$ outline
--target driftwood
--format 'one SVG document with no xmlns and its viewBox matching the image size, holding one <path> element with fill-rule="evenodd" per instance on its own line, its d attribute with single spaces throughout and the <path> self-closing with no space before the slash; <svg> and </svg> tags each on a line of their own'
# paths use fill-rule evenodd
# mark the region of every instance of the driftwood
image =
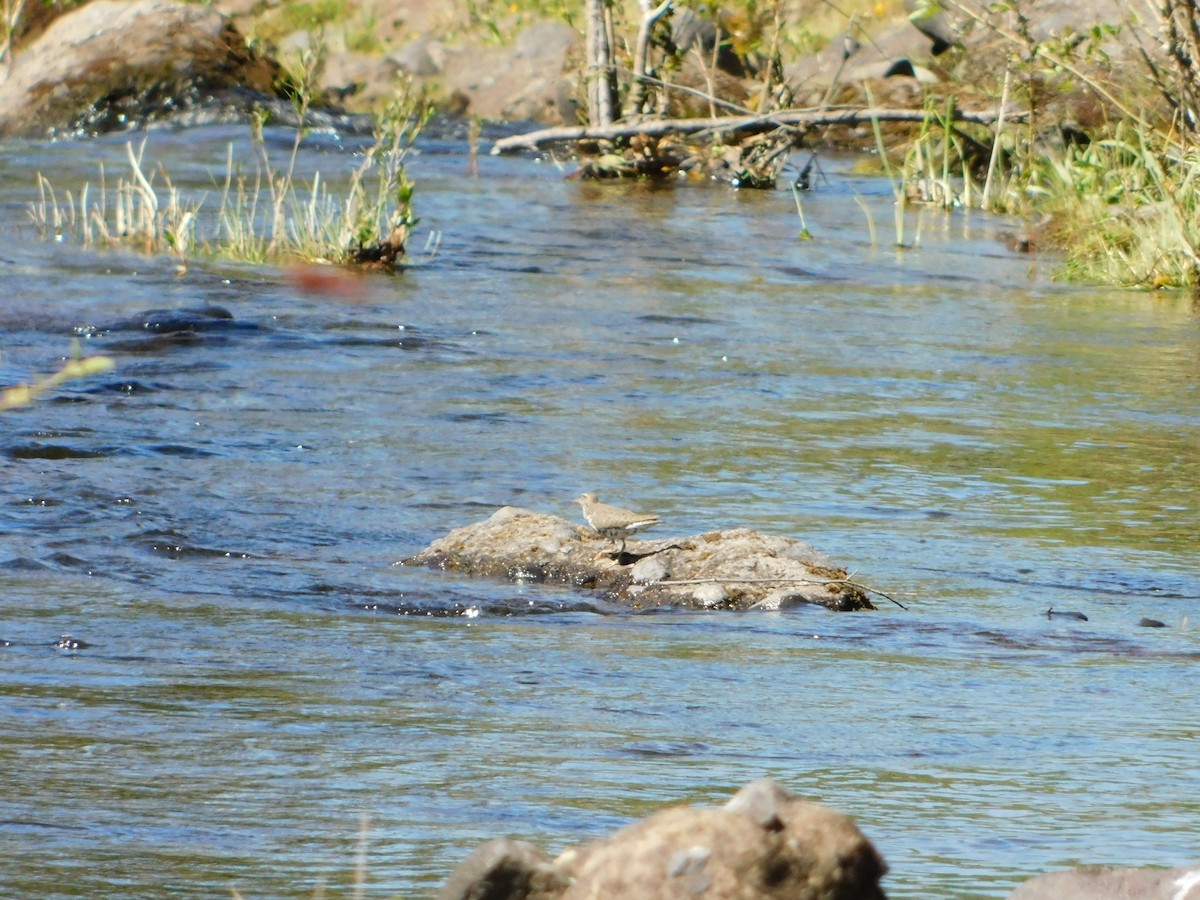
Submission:
<svg viewBox="0 0 1200 900">
<path fill-rule="evenodd" d="M 582 126 L 559 126 L 507 137 L 496 141 L 491 152 L 495 155 L 523 150 L 535 150 L 558 144 L 586 141 L 609 141 L 637 136 L 660 137 L 671 135 L 695 135 L 703 132 L 753 134 L 766 132 L 779 128 L 813 128 L 839 125 L 854 126 L 875 122 L 923 122 L 930 114 L 923 110 L 906 110 L 871 108 L 842 108 L 838 109 L 796 110 L 759 115 L 679 119 L 653 119 L 594 127 Z M 1001 111 L 978 111 L 952 110 L 952 121 L 988 125 L 995 123 L 1002 115 Z M 1028 118 L 1028 112 L 1005 112 L 1002 117 L 1007 121 L 1019 121 Z"/>
</svg>

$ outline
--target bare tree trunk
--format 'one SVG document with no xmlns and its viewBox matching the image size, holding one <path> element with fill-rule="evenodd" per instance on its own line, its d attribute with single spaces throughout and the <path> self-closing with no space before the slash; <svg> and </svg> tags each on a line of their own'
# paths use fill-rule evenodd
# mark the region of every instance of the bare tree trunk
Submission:
<svg viewBox="0 0 1200 900">
<path fill-rule="evenodd" d="M 587 75 L 586 73 L 589 124 L 594 127 L 610 127 L 617 117 L 617 94 L 616 69 L 612 44 L 611 21 L 609 14 L 609 0 L 587 0 L 586 7 Z"/>
<path fill-rule="evenodd" d="M 644 110 L 646 91 L 646 78 L 649 67 L 648 58 L 652 32 L 659 19 L 671 9 L 675 0 L 664 0 L 656 7 L 651 6 L 652 0 L 639 0 L 643 15 L 637 38 L 628 108 L 632 115 L 640 115 Z"/>
</svg>

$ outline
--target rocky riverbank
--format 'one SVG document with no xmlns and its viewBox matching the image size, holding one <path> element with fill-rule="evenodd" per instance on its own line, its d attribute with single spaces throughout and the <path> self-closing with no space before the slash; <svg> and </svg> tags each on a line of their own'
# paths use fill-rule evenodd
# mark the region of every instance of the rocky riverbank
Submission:
<svg viewBox="0 0 1200 900">
<path fill-rule="evenodd" d="M 366 0 L 341 20 L 326 21 L 290 11 L 288 4 L 222 0 L 209 7 L 162 0 L 95 0 L 23 33 L 0 75 L 0 135 L 32 135 L 111 130 L 217 103 L 231 115 L 263 98 L 278 98 L 282 93 L 281 62 L 308 50 L 321 52 L 316 86 L 327 100 L 353 111 L 366 111 L 409 81 L 448 111 L 481 118 L 574 124 L 580 102 L 579 73 L 583 58 L 580 16 L 572 25 L 509 12 L 481 24 L 476 6 L 415 0 L 389 4 Z M 960 15 L 952 24 L 960 44 L 935 57 L 937 46 L 908 20 L 902 8 L 882 6 L 884 14 L 866 11 L 847 24 L 847 41 L 835 40 L 819 52 L 782 60 L 787 88 L 795 107 L 864 100 L 867 85 L 877 103 L 919 109 L 938 85 L 994 82 L 1003 65 L 1007 21 L 996 19 L 991 29 Z M 1131 14 L 1114 0 L 1033 0 L 1022 4 L 1022 34 L 1032 41 L 1081 41 L 1102 24 L 1122 24 Z M 1062 105 L 1061 117 L 1083 124 L 1102 113 L 1090 92 L 1060 90 L 1047 100 Z M 1144 26 L 1125 30 L 1109 44 L 1111 70 L 1135 48 L 1155 44 Z M 738 75 L 720 72 L 722 93 L 749 103 L 760 75 L 747 70 Z M 982 18 L 987 6 L 975 3 Z"/>
</svg>

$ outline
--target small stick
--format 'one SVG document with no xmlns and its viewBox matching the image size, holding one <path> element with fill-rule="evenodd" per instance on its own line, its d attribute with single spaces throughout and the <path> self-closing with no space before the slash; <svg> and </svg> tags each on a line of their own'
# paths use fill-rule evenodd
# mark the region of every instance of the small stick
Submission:
<svg viewBox="0 0 1200 900">
<path fill-rule="evenodd" d="M 887 593 L 847 579 L 770 578 L 758 577 L 751 578 L 711 578 L 664 580 L 653 583 L 657 585 L 673 586 L 717 583 L 757 584 L 768 583 L 804 583 L 821 585 L 842 584 L 857 588 L 863 591 L 883 597 L 903 609 L 908 610 L 906 606 Z"/>
</svg>

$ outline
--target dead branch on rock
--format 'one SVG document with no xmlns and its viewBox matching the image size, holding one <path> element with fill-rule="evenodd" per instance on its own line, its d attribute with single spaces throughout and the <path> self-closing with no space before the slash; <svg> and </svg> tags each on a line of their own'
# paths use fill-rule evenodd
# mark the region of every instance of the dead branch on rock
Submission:
<svg viewBox="0 0 1200 900">
<path fill-rule="evenodd" d="M 559 144 L 587 141 L 607 141 L 626 140 L 638 135 L 648 137 L 743 134 L 761 133 L 780 128 L 795 128 L 806 129 L 839 125 L 852 127 L 875 122 L 903 122 L 920 123 L 928 117 L 927 111 L 873 108 L 837 108 L 833 109 L 795 110 L 758 115 L 680 119 L 658 119 L 619 123 L 606 126 L 561 126 L 543 129 L 497 140 L 490 151 L 494 155 L 525 150 L 536 150 Z M 1000 118 L 1000 111 L 970 111 L 955 109 L 950 116 L 955 121 L 991 126 Z M 1023 120 L 1028 117 L 1028 112 L 1006 112 L 1004 116 L 1005 121 Z"/>
<path fill-rule="evenodd" d="M 726 584 L 735 583 L 739 584 L 802 583 L 822 585 L 844 585 L 883 597 L 907 612 L 907 607 L 892 596 L 884 592 L 846 578 L 840 579 L 816 579 L 796 577 L 782 578 L 749 577 L 745 578 L 711 578 L 689 579 L 664 579 L 654 584 L 674 586 L 708 584 Z"/>
</svg>

